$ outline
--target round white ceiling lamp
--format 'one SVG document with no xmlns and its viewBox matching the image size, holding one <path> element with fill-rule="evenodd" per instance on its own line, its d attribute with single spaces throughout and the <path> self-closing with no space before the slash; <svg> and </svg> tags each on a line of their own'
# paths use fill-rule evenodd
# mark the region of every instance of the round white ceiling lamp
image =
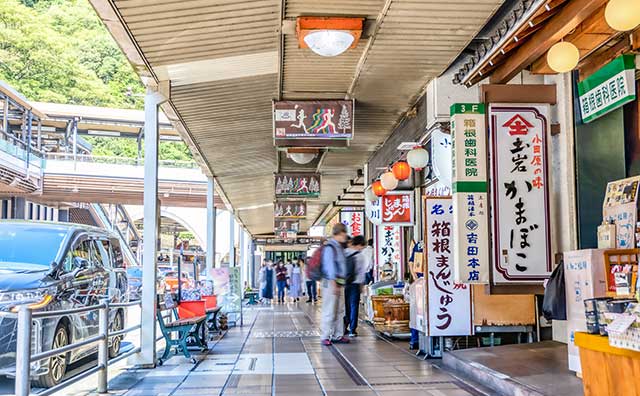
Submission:
<svg viewBox="0 0 640 396">
<path fill-rule="evenodd" d="M 317 154 L 315 153 L 309 153 L 306 152 L 302 153 L 288 153 L 289 158 L 298 164 L 304 165 L 309 163 L 315 158 Z"/>
<path fill-rule="evenodd" d="M 605 9 L 605 20 L 610 27 L 617 31 L 627 31 L 631 30 L 640 24 L 640 1 L 636 0 L 610 0 Z"/>
<path fill-rule="evenodd" d="M 308 33 L 304 38 L 304 41 L 315 54 L 327 57 L 333 57 L 343 53 L 353 44 L 355 37 L 350 33 L 345 31 L 335 30 L 319 30 Z"/>
<path fill-rule="evenodd" d="M 374 202 L 378 200 L 379 197 L 374 193 L 370 185 L 364 190 L 365 199 L 370 202 Z"/>
<path fill-rule="evenodd" d="M 398 181 L 395 176 L 391 171 L 390 171 L 383 173 L 380 178 L 381 183 L 383 188 L 388 191 L 394 190 L 398 185 Z"/>
<path fill-rule="evenodd" d="M 580 57 L 579 49 L 572 43 L 563 41 L 555 44 L 550 48 L 547 54 L 547 62 L 551 69 L 559 73 L 564 73 L 573 70 L 578 64 Z"/>
</svg>

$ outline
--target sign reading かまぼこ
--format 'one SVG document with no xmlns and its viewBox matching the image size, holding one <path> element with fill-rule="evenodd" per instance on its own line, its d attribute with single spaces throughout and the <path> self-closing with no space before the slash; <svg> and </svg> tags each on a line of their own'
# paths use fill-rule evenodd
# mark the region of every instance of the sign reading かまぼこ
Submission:
<svg viewBox="0 0 640 396">
<path fill-rule="evenodd" d="M 471 315 L 471 286 L 454 281 L 454 258 L 452 254 L 453 244 L 453 203 L 451 198 L 436 198 L 426 197 L 425 202 L 425 247 L 427 262 L 428 332 L 428 336 L 437 336 L 468 335 L 472 334 Z"/>
<path fill-rule="evenodd" d="M 635 55 L 625 54 L 615 59 L 578 84 L 578 89 L 581 113 L 583 122 L 588 123 L 614 110 L 631 101 L 635 100 L 636 96 L 635 73 Z"/>
<path fill-rule="evenodd" d="M 525 282 L 539 282 L 547 278 L 551 273 L 549 210 L 546 137 L 549 129 L 549 104 L 491 104 L 489 109 L 492 167 L 493 225 L 495 240 L 494 246 L 493 283 Z"/>
<path fill-rule="evenodd" d="M 380 198 L 381 202 L 381 216 L 382 224 L 389 224 L 405 226 L 413 225 L 414 214 L 413 195 L 413 191 L 396 191 L 392 192 L 388 192 Z"/>
<path fill-rule="evenodd" d="M 276 101 L 273 105 L 274 129 L 274 139 L 349 139 L 353 138 L 354 120 L 353 114 L 354 104 L 353 100 L 326 100 L 322 101 Z"/>
<path fill-rule="evenodd" d="M 484 104 L 473 103 L 471 104 L 454 104 L 451 108 L 452 153 L 451 157 L 452 171 L 453 203 L 453 227 L 456 243 L 454 251 L 454 277 L 457 282 L 472 284 L 485 284 L 489 282 L 490 265 L 489 260 L 487 175 L 486 159 L 487 157 L 486 142 L 485 108 Z"/>
<path fill-rule="evenodd" d="M 305 173 L 283 173 L 275 175 L 275 193 L 276 197 L 300 197 L 317 198 L 320 194 L 320 174 L 313 173 L 309 174 Z"/>
</svg>

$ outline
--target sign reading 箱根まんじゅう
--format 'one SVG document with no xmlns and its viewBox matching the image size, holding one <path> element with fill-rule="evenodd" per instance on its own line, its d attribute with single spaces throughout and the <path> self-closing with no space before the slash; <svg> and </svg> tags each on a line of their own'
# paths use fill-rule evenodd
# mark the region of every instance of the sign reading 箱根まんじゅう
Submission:
<svg viewBox="0 0 640 396">
<path fill-rule="evenodd" d="M 618 57 L 582 81 L 578 85 L 578 89 L 581 113 L 583 122 L 588 123 L 614 110 L 631 101 L 635 100 L 636 96 L 635 73 L 636 68 L 635 61 L 635 55 L 626 54 Z"/>
</svg>

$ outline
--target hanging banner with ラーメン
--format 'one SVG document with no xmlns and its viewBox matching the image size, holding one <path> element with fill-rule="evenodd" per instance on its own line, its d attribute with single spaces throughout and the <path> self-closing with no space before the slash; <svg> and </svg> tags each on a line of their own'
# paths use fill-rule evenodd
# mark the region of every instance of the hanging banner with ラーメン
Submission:
<svg viewBox="0 0 640 396">
<path fill-rule="evenodd" d="M 548 104 L 491 104 L 489 110 L 492 169 L 493 222 L 494 240 L 493 283 L 523 283 L 540 282 L 548 278 L 551 272 L 549 211 L 546 138 L 549 130 L 549 115 L 550 109 Z"/>
<path fill-rule="evenodd" d="M 487 188 L 487 160 L 485 114 L 485 104 L 454 104 L 451 108 L 452 153 L 453 227 L 455 245 L 453 254 L 455 281 L 467 284 L 485 284 L 489 282 L 490 266 L 490 255 L 488 225 L 489 220 Z"/>
<path fill-rule="evenodd" d="M 453 204 L 451 198 L 436 198 L 426 197 L 425 202 L 425 249 L 427 253 L 427 264 L 428 336 L 459 336 L 472 334 L 471 307 L 471 285 L 455 282 L 454 278 L 453 235 L 452 225 L 453 221 Z"/>
</svg>

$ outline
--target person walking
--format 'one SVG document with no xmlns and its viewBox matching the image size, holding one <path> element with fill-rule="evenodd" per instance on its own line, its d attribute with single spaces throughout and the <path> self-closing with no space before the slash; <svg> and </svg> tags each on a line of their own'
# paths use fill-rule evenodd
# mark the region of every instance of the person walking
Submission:
<svg viewBox="0 0 640 396">
<path fill-rule="evenodd" d="M 363 249 L 365 249 L 365 240 L 363 236 L 357 236 L 349 241 L 349 246 L 345 251 L 346 260 L 353 260 L 353 264 L 355 275 L 352 283 L 346 284 L 344 289 L 345 297 L 345 314 L 344 321 L 348 330 L 345 331 L 349 337 L 357 337 L 356 329 L 358 324 L 360 299 L 362 288 L 366 281 L 367 265 L 367 260 L 363 253 Z"/>
<path fill-rule="evenodd" d="M 301 293 L 302 273 L 299 263 L 292 264 L 290 280 L 290 285 L 289 296 L 292 298 L 293 302 L 298 302 Z"/>
<path fill-rule="evenodd" d="M 306 303 L 317 302 L 317 282 L 313 280 L 308 278 L 306 275 L 306 267 L 305 269 L 305 280 L 307 295 L 308 299 L 307 297 Z M 304 263 L 303 259 L 301 257 L 299 260 L 300 263 Z"/>
<path fill-rule="evenodd" d="M 270 304 L 273 297 L 273 282 L 274 272 L 270 261 L 267 261 L 265 265 L 261 268 L 260 272 L 261 282 L 261 295 L 263 303 Z"/>
<path fill-rule="evenodd" d="M 321 261 L 323 277 L 322 282 L 322 308 L 321 331 L 321 343 L 326 346 L 330 346 L 333 342 L 340 343 L 348 343 L 349 339 L 344 336 L 344 280 L 346 276 L 346 262 L 342 243 L 346 242 L 347 238 L 346 226 L 342 223 L 338 223 L 333 226 L 332 233 L 332 238 L 322 247 L 321 256 Z"/>
<path fill-rule="evenodd" d="M 283 262 L 281 260 L 277 265 L 275 272 L 276 279 L 277 285 L 278 299 L 278 303 L 283 303 L 285 296 L 285 292 L 287 285 L 287 270 Z"/>
<path fill-rule="evenodd" d="M 367 246 L 361 251 L 366 263 L 365 285 L 368 285 L 374 282 L 374 253 L 373 246 L 374 242 L 372 238 L 367 241 Z"/>
</svg>

